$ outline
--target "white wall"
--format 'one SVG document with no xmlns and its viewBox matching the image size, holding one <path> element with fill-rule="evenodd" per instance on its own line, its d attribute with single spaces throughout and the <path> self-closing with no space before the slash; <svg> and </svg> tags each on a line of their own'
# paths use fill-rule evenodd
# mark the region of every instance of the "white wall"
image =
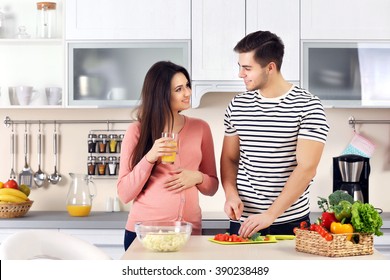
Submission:
<svg viewBox="0 0 390 280">
<path fill-rule="evenodd" d="M 35 201 L 32 210 L 46 210 L 61 211 L 65 210 L 65 201 L 70 180 L 68 172 L 77 172 L 86 173 L 87 157 L 87 135 L 91 129 L 106 129 L 106 124 L 61 124 L 58 129 L 61 139 L 59 158 L 59 171 L 64 179 L 57 185 L 48 184 L 41 188 L 32 190 L 31 199 Z M 326 112 L 331 129 L 329 135 L 328 140 L 311 193 L 313 210 L 317 210 L 317 196 L 326 196 L 332 192 L 332 157 L 340 155 L 352 137 L 353 131 L 348 124 L 348 118 L 353 115 L 357 119 L 390 119 L 390 109 L 327 109 Z M 370 196 L 370 203 L 386 211 L 390 211 L 390 124 L 384 124 L 380 125 L 368 124 L 356 126 L 358 132 L 371 139 L 377 146 L 376 150 L 371 159 Z M 48 109 L 42 110 L 34 109 L 30 110 L 20 109 L 0 109 L 1 123 L 7 115 L 13 120 L 66 119 L 130 119 L 131 109 L 64 109 L 58 110 Z M 202 98 L 200 108 L 187 110 L 186 115 L 203 119 L 209 122 L 212 129 L 214 139 L 218 169 L 223 136 L 223 117 L 226 106 L 234 95 L 233 93 L 208 93 Z M 11 129 L 0 124 L 0 181 L 6 181 L 10 173 L 10 155 L 9 146 Z M 116 181 L 106 179 L 96 180 L 95 181 L 98 190 L 98 194 L 93 205 L 93 211 L 105 211 L 105 199 L 110 196 L 114 197 L 116 193 Z M 53 125 L 49 124 L 42 126 L 45 137 L 45 143 L 42 169 L 47 173 L 52 173 L 54 168 L 53 164 L 52 143 Z M 223 211 L 224 197 L 222 186 L 214 197 L 201 197 L 201 204 L 204 211 Z M 36 137 L 38 130 L 38 125 L 30 125 L 28 131 L 32 134 L 31 139 L 29 162 L 35 172 L 37 170 Z M 16 168 L 19 173 L 24 165 L 23 150 L 23 141 L 24 125 L 17 125 L 18 138 Z M 118 124 L 111 127 L 115 129 L 126 129 L 127 124 Z M 128 210 L 129 206 L 122 206 L 122 210 Z"/>
</svg>

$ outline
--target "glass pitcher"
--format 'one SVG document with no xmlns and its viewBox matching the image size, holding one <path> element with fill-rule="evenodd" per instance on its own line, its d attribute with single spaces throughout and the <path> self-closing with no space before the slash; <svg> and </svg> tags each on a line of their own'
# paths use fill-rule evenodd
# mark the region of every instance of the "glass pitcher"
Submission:
<svg viewBox="0 0 390 280">
<path fill-rule="evenodd" d="M 91 176 L 83 174 L 79 174 L 69 173 L 71 177 L 71 183 L 66 200 L 66 204 L 67 210 L 70 216 L 75 216 L 80 217 L 89 215 L 91 210 L 93 198 L 96 196 L 96 189 Z"/>
</svg>

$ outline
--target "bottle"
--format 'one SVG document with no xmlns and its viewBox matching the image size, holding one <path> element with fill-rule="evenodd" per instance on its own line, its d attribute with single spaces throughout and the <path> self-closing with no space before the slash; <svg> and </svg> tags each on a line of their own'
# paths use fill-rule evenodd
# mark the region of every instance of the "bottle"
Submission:
<svg viewBox="0 0 390 280">
<path fill-rule="evenodd" d="M 37 2 L 37 38 L 52 38 L 56 37 L 55 30 L 56 32 L 56 3 L 54 2 Z"/>
</svg>

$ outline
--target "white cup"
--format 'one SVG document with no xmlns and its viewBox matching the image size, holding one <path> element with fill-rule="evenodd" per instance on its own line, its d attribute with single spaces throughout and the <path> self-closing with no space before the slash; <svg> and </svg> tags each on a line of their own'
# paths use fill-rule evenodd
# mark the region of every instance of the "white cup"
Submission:
<svg viewBox="0 0 390 280">
<path fill-rule="evenodd" d="M 58 87 L 48 87 L 45 89 L 48 102 L 49 105 L 58 105 L 61 103 L 62 99 L 62 88 Z"/>
<path fill-rule="evenodd" d="M 123 100 L 127 99 L 127 95 L 126 90 L 125 88 L 112 88 L 108 93 L 107 98 L 113 100 Z"/>
<path fill-rule="evenodd" d="M 12 86 L 14 87 L 9 87 L 8 89 L 9 95 L 9 99 L 10 105 L 19 105 L 19 103 L 16 93 L 16 87 Z"/>
<path fill-rule="evenodd" d="M 16 94 L 19 105 L 24 106 L 30 105 L 31 100 L 37 95 L 37 91 L 33 91 L 33 87 L 31 86 L 17 86 L 16 89 Z"/>
</svg>

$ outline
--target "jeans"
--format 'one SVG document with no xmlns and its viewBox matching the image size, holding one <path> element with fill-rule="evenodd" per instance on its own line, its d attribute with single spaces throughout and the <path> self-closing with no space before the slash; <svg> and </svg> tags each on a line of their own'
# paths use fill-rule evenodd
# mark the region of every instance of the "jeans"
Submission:
<svg viewBox="0 0 390 280">
<path fill-rule="evenodd" d="M 131 244 L 135 239 L 136 237 L 136 233 L 131 231 L 125 230 L 124 239 L 124 246 L 125 252 Z"/>
<path fill-rule="evenodd" d="M 309 214 L 301 219 L 287 223 L 284 224 L 272 225 L 270 227 L 260 230 L 259 233 L 263 236 L 270 234 L 271 235 L 294 235 L 293 229 L 296 227 L 299 227 L 301 222 L 304 221 L 309 225 L 310 223 Z M 229 230 L 230 234 L 237 234 L 241 224 L 237 222 L 234 222 L 230 221 L 230 228 Z"/>
</svg>

